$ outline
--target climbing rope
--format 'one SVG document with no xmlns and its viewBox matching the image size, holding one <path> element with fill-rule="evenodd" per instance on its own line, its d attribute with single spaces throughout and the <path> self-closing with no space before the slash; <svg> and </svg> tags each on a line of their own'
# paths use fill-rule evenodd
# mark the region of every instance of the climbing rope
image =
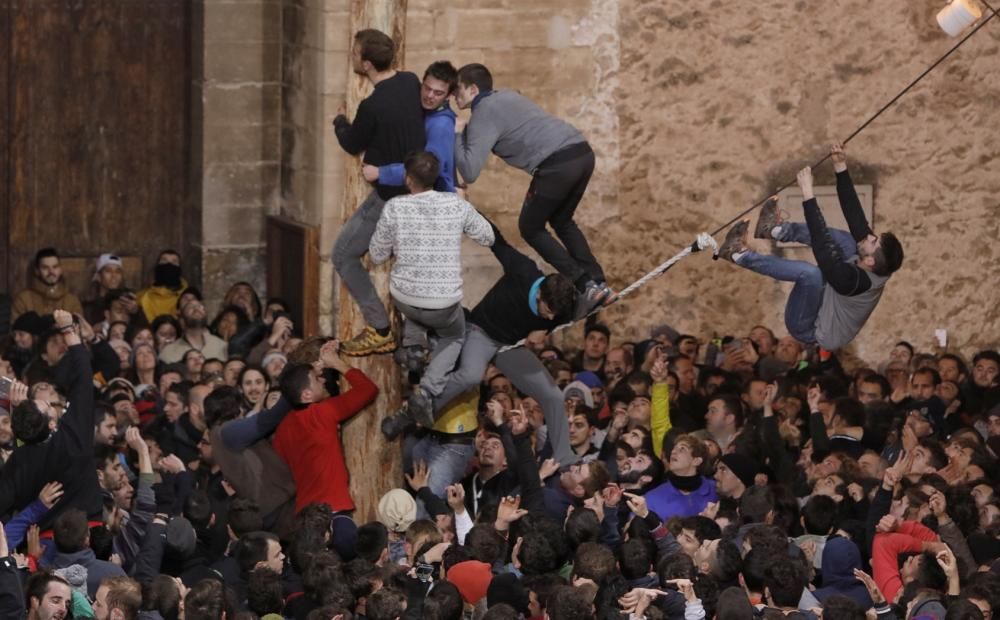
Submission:
<svg viewBox="0 0 1000 620">
<path fill-rule="evenodd" d="M 718 246 L 714 237 L 765 203 L 771 197 L 792 186 L 797 181 L 791 180 L 759 200 L 725 223 L 717 228 L 711 234 L 702 232 L 693 244 L 661 264 L 621 291 L 613 303 L 606 306 L 599 306 L 583 317 L 556 327 L 551 333 L 561 331 L 590 316 L 620 301 L 652 280 L 658 277 L 692 253 L 700 251 L 709 247 L 713 248 L 713 259 L 717 259 Z M 845 145 L 855 138 L 970 39 L 988 24 L 992 19 L 1000 14 L 987 0 L 979 0 L 989 9 L 989 15 L 983 19 L 968 33 L 877 111 L 867 119 L 841 142 Z M 514 344 L 503 347 L 497 352 L 501 353 L 522 346 L 525 342 L 524 338 Z M 831 154 L 827 153 L 810 167 L 816 168 L 830 158 Z"/>
</svg>

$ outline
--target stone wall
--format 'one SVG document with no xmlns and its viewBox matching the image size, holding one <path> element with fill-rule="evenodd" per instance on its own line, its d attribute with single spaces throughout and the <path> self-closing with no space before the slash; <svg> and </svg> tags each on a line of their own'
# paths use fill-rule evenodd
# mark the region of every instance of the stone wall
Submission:
<svg viewBox="0 0 1000 620">
<path fill-rule="evenodd" d="M 431 61 L 482 62 L 493 70 L 498 87 L 518 89 L 587 134 L 598 155 L 598 169 L 577 216 L 616 287 L 626 285 L 691 242 L 698 231 L 711 230 L 790 179 L 799 167 L 822 156 L 830 142 L 846 136 L 952 44 L 933 23 L 938 3 L 848 0 L 819 3 L 764 1 L 740 11 L 725 3 L 670 0 L 409 0 L 405 67 L 420 74 Z M 326 331 L 337 309 L 328 254 L 340 226 L 339 205 L 345 162 L 329 126 L 345 91 L 349 42 L 349 0 L 206 0 L 204 208 L 206 287 L 218 296 L 217 273 L 228 281 L 258 266 L 263 213 L 280 212 L 322 229 L 321 309 Z M 1000 192 L 1000 150 L 994 137 L 1000 86 L 992 77 L 1000 57 L 1000 23 L 992 24 L 848 146 L 856 181 L 875 185 L 875 228 L 898 232 L 908 257 L 855 348 L 861 356 L 875 362 L 900 337 L 927 349 L 935 328 L 948 327 L 952 345 L 965 351 L 996 344 L 998 267 L 996 197 Z M 789 287 L 696 255 L 606 314 L 618 338 L 639 339 L 660 322 L 703 336 L 739 331 L 761 321 L 783 334 L 782 309 Z M 517 216 L 529 177 L 493 159 L 470 192 L 470 200 L 516 240 Z M 466 261 L 468 301 L 476 302 L 499 273 L 490 253 L 470 246 Z M 230 12 L 223 22 L 209 30 L 214 10 Z M 816 170 L 818 184 L 833 178 L 828 165 Z M 565 336 L 571 342 L 580 336 L 577 328 Z M 234 59 L 215 58 L 226 50 Z"/>
</svg>

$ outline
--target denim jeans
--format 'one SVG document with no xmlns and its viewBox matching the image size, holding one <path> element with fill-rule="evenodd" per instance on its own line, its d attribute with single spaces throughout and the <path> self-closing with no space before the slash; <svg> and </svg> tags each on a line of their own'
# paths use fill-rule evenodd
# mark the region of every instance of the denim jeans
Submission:
<svg viewBox="0 0 1000 620">
<path fill-rule="evenodd" d="M 825 283 L 821 270 L 815 264 L 747 251 L 738 259 L 737 264 L 753 271 L 780 281 L 794 282 L 794 286 L 786 304 L 784 315 L 786 328 L 791 336 L 803 343 L 811 344 L 816 342 L 815 325 L 822 302 Z M 787 223 L 782 225 L 781 242 L 794 242 L 810 245 L 811 239 L 807 226 L 801 223 Z M 846 258 L 857 255 L 857 244 L 848 232 L 830 228 L 831 235 Z"/>
<path fill-rule="evenodd" d="M 390 326 L 388 314 L 373 285 L 370 276 L 361 259 L 368 251 L 371 239 L 385 204 L 376 192 L 372 191 L 365 200 L 342 227 L 333 247 L 332 259 L 336 272 L 341 277 L 358 306 L 367 324 L 377 329 L 384 329 Z"/>
<path fill-rule="evenodd" d="M 475 448 L 474 444 L 444 443 L 437 436 L 428 434 L 414 442 L 410 448 L 408 462 L 416 464 L 421 461 L 426 462 L 429 474 L 428 483 L 429 490 L 439 497 L 446 499 L 447 495 L 446 490 L 448 486 L 462 480 L 465 474 L 468 465 L 475 453 Z M 429 516 L 422 501 L 417 498 L 417 518 L 428 518 Z"/>
</svg>

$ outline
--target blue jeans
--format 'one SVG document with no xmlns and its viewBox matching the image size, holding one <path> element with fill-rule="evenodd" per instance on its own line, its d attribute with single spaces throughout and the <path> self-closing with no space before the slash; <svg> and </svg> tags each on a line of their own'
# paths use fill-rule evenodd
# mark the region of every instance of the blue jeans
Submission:
<svg viewBox="0 0 1000 620">
<path fill-rule="evenodd" d="M 444 443 L 436 436 L 428 434 L 414 442 L 410 448 L 408 462 L 413 464 L 423 461 L 427 463 L 429 476 L 428 481 L 428 488 L 434 494 L 443 499 L 447 498 L 447 487 L 463 479 L 468 465 L 475 453 L 475 446 L 471 443 L 467 444 L 453 443 Z M 418 518 L 425 518 L 429 516 L 422 502 L 418 497 Z"/>
<path fill-rule="evenodd" d="M 780 281 L 794 282 L 794 286 L 786 304 L 784 315 L 786 328 L 791 336 L 803 343 L 811 344 L 816 342 L 815 325 L 822 302 L 825 283 L 821 270 L 816 265 L 803 261 L 788 259 L 746 251 L 736 263 L 753 271 Z M 782 225 L 782 233 L 780 241 L 800 243 L 811 246 L 811 239 L 807 226 L 802 223 L 787 223 Z M 830 229 L 831 236 L 846 258 L 857 255 L 857 243 L 848 232 L 836 229 Z"/>
</svg>

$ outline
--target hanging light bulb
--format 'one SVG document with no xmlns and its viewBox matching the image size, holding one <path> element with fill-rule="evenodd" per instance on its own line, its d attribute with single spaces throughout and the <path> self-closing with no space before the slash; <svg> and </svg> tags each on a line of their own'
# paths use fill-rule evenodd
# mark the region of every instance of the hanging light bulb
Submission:
<svg viewBox="0 0 1000 620">
<path fill-rule="evenodd" d="M 937 14 L 937 22 L 944 32 L 953 37 L 957 37 L 968 27 L 975 23 L 982 15 L 982 11 L 978 4 L 975 0 L 950 0 L 952 1 Z"/>
</svg>

